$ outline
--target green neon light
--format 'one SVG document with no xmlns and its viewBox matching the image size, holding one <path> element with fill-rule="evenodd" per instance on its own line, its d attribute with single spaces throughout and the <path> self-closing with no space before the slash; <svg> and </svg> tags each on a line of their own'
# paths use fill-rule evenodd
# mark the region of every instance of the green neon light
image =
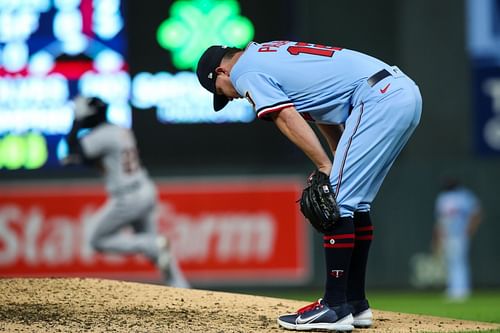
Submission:
<svg viewBox="0 0 500 333">
<path fill-rule="evenodd" d="M 42 167 L 47 162 L 48 154 L 47 144 L 43 135 L 35 133 L 30 133 L 25 135 L 18 135 L 10 134 L 0 139 L 0 168 L 5 167 L 6 169 L 13 170 L 24 168 L 29 169 L 36 169 Z"/>
<path fill-rule="evenodd" d="M 25 138 L 27 147 L 27 153 L 26 160 L 24 166 L 27 169 L 36 169 L 42 167 L 46 162 L 48 158 L 48 153 L 47 146 L 45 138 L 41 135 L 36 133 L 30 133 Z"/>
<path fill-rule="evenodd" d="M 205 49 L 210 46 L 216 44 L 238 47 L 245 47 L 252 39 L 254 35 L 254 27 L 250 20 L 245 17 L 239 15 L 240 11 L 239 3 L 235 0 L 178 0 L 170 7 L 170 18 L 161 23 L 157 31 L 157 40 L 160 46 L 172 52 L 172 60 L 175 67 L 179 69 L 195 69 L 199 58 Z"/>
<path fill-rule="evenodd" d="M 8 135 L 3 138 L 2 146 L 2 150 L 0 154 L 2 160 L 4 165 L 7 169 L 12 170 L 18 169 L 22 167 L 25 161 L 26 144 L 24 139 L 22 137 L 14 135 Z"/>
</svg>

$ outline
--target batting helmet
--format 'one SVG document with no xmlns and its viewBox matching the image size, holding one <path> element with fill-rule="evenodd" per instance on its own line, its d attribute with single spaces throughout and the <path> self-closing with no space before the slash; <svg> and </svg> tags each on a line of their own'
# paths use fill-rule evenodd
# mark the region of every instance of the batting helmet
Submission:
<svg viewBox="0 0 500 333">
<path fill-rule="evenodd" d="M 106 121 L 106 113 L 108 106 L 104 101 L 97 97 L 91 97 L 77 96 L 74 100 L 74 119 L 79 122 L 83 123 L 87 127 L 93 127 L 102 122 Z"/>
</svg>

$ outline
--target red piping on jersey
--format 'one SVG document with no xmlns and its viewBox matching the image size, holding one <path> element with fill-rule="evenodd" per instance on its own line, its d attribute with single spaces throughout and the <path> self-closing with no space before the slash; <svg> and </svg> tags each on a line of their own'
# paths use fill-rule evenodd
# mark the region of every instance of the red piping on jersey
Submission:
<svg viewBox="0 0 500 333">
<path fill-rule="evenodd" d="M 285 108 L 294 106 L 294 104 L 290 102 L 287 102 L 287 103 L 275 106 L 268 108 L 263 109 L 260 111 L 259 111 L 257 115 L 259 119 L 265 118 L 264 117 L 268 114 L 274 112 L 279 111 Z"/>
<path fill-rule="evenodd" d="M 364 103 L 362 103 L 361 106 L 361 110 L 353 133 L 349 139 L 347 147 L 345 152 L 343 158 L 340 170 L 339 172 L 337 184 L 335 196 L 338 197 L 339 192 L 342 181 L 343 172 L 350 147 L 352 143 L 353 138 L 357 131 L 364 111 Z"/>
</svg>

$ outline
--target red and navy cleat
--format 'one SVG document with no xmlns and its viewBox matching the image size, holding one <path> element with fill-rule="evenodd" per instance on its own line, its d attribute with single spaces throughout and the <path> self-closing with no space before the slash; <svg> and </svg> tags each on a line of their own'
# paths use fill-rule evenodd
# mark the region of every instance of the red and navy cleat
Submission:
<svg viewBox="0 0 500 333">
<path fill-rule="evenodd" d="M 354 329 L 353 322 L 353 317 L 349 305 L 345 304 L 338 306 L 330 307 L 321 298 L 318 301 L 300 309 L 295 314 L 283 315 L 278 318 L 278 324 L 286 329 L 295 330 L 316 330 L 351 331 Z"/>
</svg>

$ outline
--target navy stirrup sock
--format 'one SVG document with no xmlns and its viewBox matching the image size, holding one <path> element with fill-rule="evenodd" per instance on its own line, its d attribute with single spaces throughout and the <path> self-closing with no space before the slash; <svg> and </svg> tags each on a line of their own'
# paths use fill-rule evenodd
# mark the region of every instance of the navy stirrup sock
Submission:
<svg viewBox="0 0 500 333">
<path fill-rule="evenodd" d="M 349 267 L 352 253 L 354 246 L 354 229 L 353 218 L 349 217 L 342 217 L 335 225 L 332 232 L 325 234 L 323 238 L 324 242 L 324 249 L 326 265 L 326 280 L 325 293 L 323 298 L 329 306 L 334 306 L 342 304 L 346 302 L 346 296 Z"/>
<path fill-rule="evenodd" d="M 355 212 L 354 216 L 355 246 L 352 255 L 349 271 L 347 294 L 347 301 L 354 301 L 363 300 L 366 298 L 365 291 L 365 281 L 366 269 L 370 247 L 373 237 L 373 227 L 369 212 Z"/>
</svg>

